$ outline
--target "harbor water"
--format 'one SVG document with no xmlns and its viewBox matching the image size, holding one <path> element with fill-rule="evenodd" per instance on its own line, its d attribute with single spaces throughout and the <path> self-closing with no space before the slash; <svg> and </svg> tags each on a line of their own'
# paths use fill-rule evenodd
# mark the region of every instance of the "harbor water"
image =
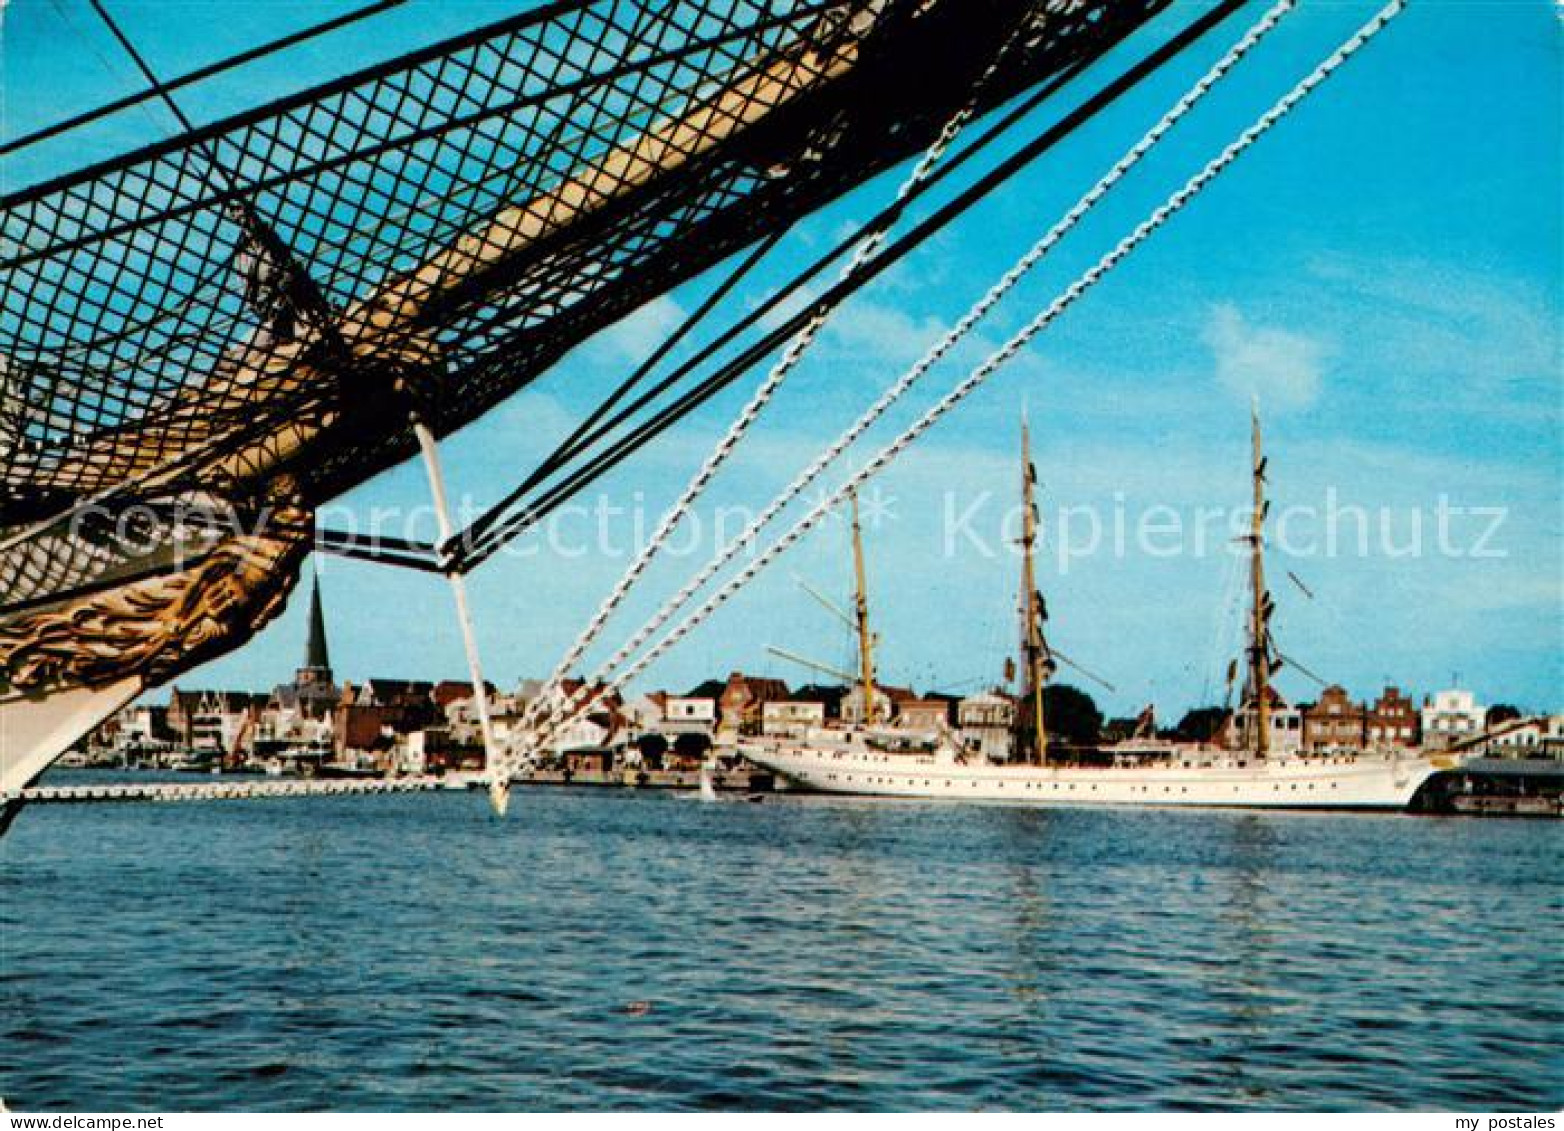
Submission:
<svg viewBox="0 0 1564 1131">
<path fill-rule="evenodd" d="M 0 844 L 0 1097 L 22 1109 L 1299 1109 L 1558 1109 L 1564 1102 L 1564 823 L 1281 813 L 1034 810 L 792 797 L 701 804 L 692 794 L 542 787 L 518 790 L 509 820 L 494 820 L 476 792 L 238 802 L 48 806 L 24 812 Z"/>
</svg>

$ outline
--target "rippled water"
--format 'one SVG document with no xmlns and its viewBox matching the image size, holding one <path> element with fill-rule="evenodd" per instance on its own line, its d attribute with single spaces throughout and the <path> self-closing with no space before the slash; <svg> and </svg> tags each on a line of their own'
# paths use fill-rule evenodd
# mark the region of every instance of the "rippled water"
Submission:
<svg viewBox="0 0 1564 1131">
<path fill-rule="evenodd" d="M 544 788 L 518 792 L 509 821 L 490 820 L 478 794 L 231 803 L 48 807 L 26 812 L 0 844 L 0 1094 L 14 1107 L 95 1109 L 666 1108 L 1557 1108 L 1564 1102 L 1563 825 L 1550 822 L 1208 812 L 1050 811 L 807 799 L 702 805 L 685 796 Z"/>
</svg>

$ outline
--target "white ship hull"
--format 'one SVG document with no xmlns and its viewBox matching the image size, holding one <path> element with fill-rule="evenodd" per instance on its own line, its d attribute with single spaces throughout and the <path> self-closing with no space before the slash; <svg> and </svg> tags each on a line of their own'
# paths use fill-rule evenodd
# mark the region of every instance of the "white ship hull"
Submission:
<svg viewBox="0 0 1564 1131">
<path fill-rule="evenodd" d="M 129 702 L 145 688 L 139 677 L 131 677 L 100 687 L 64 687 L 38 694 L 14 694 L 0 699 L 0 797 L 11 798 L 101 722 Z"/>
<path fill-rule="evenodd" d="M 1110 805 L 1261 808 L 1404 809 L 1431 775 L 1456 766 L 1454 760 L 1411 754 L 1272 758 L 1258 764 L 1233 759 L 1120 767 L 1042 766 L 965 762 L 942 753 L 919 755 L 883 753 L 870 750 L 753 745 L 740 748 L 748 759 L 780 775 L 798 788 L 819 792 L 890 797 L 1068 806 Z"/>
<path fill-rule="evenodd" d="M 0 699 L 0 834 L 4 833 L 21 808 L 21 791 L 94 727 L 141 692 L 144 686 L 139 677 L 130 677 L 105 686 L 56 689 L 48 693 L 13 695 Z"/>
</svg>

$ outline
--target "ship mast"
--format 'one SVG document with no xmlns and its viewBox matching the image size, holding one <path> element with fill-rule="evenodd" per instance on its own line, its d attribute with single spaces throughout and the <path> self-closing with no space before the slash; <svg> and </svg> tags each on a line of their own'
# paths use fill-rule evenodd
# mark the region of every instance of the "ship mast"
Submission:
<svg viewBox="0 0 1564 1131">
<path fill-rule="evenodd" d="M 873 650 L 873 637 L 870 630 L 866 589 L 866 575 L 857 494 L 854 490 L 849 495 L 851 506 L 851 523 L 855 578 L 854 618 L 857 633 L 860 664 L 860 678 L 864 699 L 864 721 L 871 724 L 876 721 L 877 712 Z"/>
<path fill-rule="evenodd" d="M 1252 451 L 1253 505 L 1249 535 L 1250 557 L 1251 608 L 1249 620 L 1248 669 L 1245 696 L 1251 709 L 1250 747 L 1257 758 L 1264 758 L 1269 754 L 1271 653 L 1270 622 L 1273 601 L 1266 589 L 1264 566 L 1264 522 L 1268 508 L 1264 494 L 1266 461 L 1263 452 L 1257 402 L 1252 408 Z"/>
<path fill-rule="evenodd" d="M 1038 516 L 1035 501 L 1036 473 L 1030 457 L 1029 426 L 1023 409 L 1021 436 L 1023 515 L 1022 549 L 1023 559 L 1019 608 L 1022 620 L 1021 636 L 1025 703 L 1017 729 L 1018 755 L 1029 763 L 1041 764 L 1046 760 L 1047 742 L 1043 695 L 1045 684 L 1054 664 L 1043 633 L 1043 625 L 1047 618 L 1046 607 L 1037 586 L 1035 568 L 1035 549 L 1038 533 Z"/>
</svg>

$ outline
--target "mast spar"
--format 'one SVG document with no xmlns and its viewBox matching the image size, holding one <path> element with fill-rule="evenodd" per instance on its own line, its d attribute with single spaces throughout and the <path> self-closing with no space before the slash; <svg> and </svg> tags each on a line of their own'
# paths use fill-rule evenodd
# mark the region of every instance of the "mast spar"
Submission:
<svg viewBox="0 0 1564 1131">
<path fill-rule="evenodd" d="M 870 631 L 866 590 L 866 577 L 857 494 L 855 490 L 849 494 L 851 506 L 851 523 L 855 578 L 854 612 L 857 632 L 860 664 L 860 677 L 864 698 L 864 721 L 871 724 L 877 720 L 873 650 L 873 637 Z"/>
<path fill-rule="evenodd" d="M 1250 548 L 1251 611 L 1249 620 L 1248 675 L 1246 693 L 1252 712 L 1250 746 L 1256 758 L 1265 758 L 1269 754 L 1271 653 L 1270 622 L 1273 604 L 1266 588 L 1264 568 L 1264 522 L 1268 508 L 1264 490 L 1266 462 L 1263 452 L 1257 401 L 1252 407 L 1252 455 L 1253 505 L 1248 540 Z"/>
<path fill-rule="evenodd" d="M 1018 754 L 1027 762 L 1041 764 L 1046 760 L 1047 736 L 1043 697 L 1044 686 L 1054 665 L 1043 632 L 1043 625 L 1047 617 L 1046 608 L 1036 582 L 1035 549 L 1038 533 L 1038 516 L 1035 502 L 1036 472 L 1030 456 L 1029 426 L 1023 410 L 1021 439 L 1023 511 L 1021 600 L 1019 604 L 1022 621 L 1022 653 L 1026 707 L 1018 728 Z"/>
</svg>

